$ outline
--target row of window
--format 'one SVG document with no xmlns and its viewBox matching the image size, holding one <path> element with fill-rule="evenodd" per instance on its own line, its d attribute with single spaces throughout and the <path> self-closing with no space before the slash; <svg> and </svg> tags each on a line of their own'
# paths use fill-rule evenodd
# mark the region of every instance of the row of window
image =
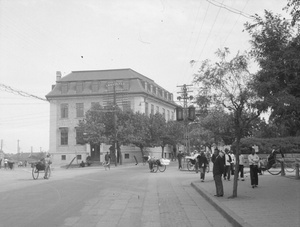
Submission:
<svg viewBox="0 0 300 227">
<path fill-rule="evenodd" d="M 168 109 L 166 112 L 165 108 L 162 108 L 162 114 L 167 121 L 172 120 L 174 120 L 174 112 L 171 112 L 172 117 L 171 115 L 170 117 L 170 112 Z M 151 104 L 151 110 L 150 114 L 153 115 L 156 113 L 160 113 L 159 110 L 160 109 L 159 106 L 156 106 L 156 112 L 154 109 L 154 104 Z M 145 106 L 145 113 L 148 117 L 149 115 L 149 105 L 146 101 Z"/>
<path fill-rule="evenodd" d="M 60 107 L 61 111 L 61 118 L 68 118 L 69 116 L 69 104 L 65 103 L 62 103 Z M 76 103 L 76 116 L 77 118 L 82 117 L 84 117 L 84 104 L 82 103 Z"/>
<path fill-rule="evenodd" d="M 105 86 L 103 88 L 107 90 L 108 91 L 113 91 L 114 89 L 119 90 L 129 90 L 129 81 L 115 81 L 113 82 L 104 82 Z M 85 87 L 85 82 L 81 81 L 77 81 L 75 86 L 74 89 L 77 95 L 83 93 L 83 91 Z M 93 81 L 92 80 L 91 85 L 88 89 L 89 89 L 93 92 L 91 93 L 95 93 L 99 92 L 101 82 L 99 81 Z M 69 83 L 63 82 L 65 83 L 61 83 L 61 93 L 63 94 L 67 94 L 71 88 L 70 89 L 71 84 Z"/>
<path fill-rule="evenodd" d="M 79 94 L 83 92 L 84 88 L 84 82 L 76 82 L 75 90 L 77 94 Z M 63 94 L 67 94 L 70 89 L 70 84 L 68 83 L 62 83 L 61 86 L 61 93 Z M 92 92 L 97 92 L 99 91 L 100 83 L 99 81 L 93 81 L 91 87 Z"/>
<path fill-rule="evenodd" d="M 64 127 L 62 128 L 60 128 L 60 145 L 68 145 L 69 132 L 68 128 Z M 83 131 L 82 131 L 78 128 L 76 128 L 76 145 L 83 145 L 85 143 L 83 139 Z"/>
<path fill-rule="evenodd" d="M 69 104 L 65 103 L 62 103 L 60 106 L 60 116 L 62 119 L 69 118 Z M 76 103 L 76 118 L 79 118 L 84 117 L 84 103 Z M 122 103 L 117 102 L 118 106 L 122 109 L 125 110 L 129 110 L 131 105 L 130 101 L 122 101 Z M 106 105 L 113 105 L 113 102 L 106 101 Z M 99 104 L 99 102 L 92 102 L 91 105 L 92 107 L 97 104 Z"/>
<path fill-rule="evenodd" d="M 158 95 L 168 100 L 173 100 L 173 95 L 164 90 L 154 86 L 153 85 L 146 82 L 143 83 L 144 89 L 145 89 L 150 92 L 156 94 L 154 95 Z"/>
<path fill-rule="evenodd" d="M 66 155 L 61 155 L 61 160 L 65 161 L 66 159 Z M 82 160 L 82 155 L 77 155 L 76 158 L 77 156 L 77 160 Z M 124 158 L 127 159 L 129 159 L 129 154 L 124 154 Z"/>
</svg>

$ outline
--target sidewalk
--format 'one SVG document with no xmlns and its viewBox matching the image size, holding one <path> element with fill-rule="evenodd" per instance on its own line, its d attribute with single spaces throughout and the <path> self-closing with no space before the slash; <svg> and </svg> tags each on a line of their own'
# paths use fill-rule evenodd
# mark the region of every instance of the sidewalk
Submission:
<svg viewBox="0 0 300 227">
<path fill-rule="evenodd" d="M 227 198 L 232 195 L 233 189 L 233 176 L 231 176 L 231 181 L 223 181 L 224 193 L 224 197 L 215 197 L 216 192 L 212 174 L 211 172 L 206 175 L 205 182 L 200 182 L 200 175 L 198 181 L 192 182 L 191 185 L 220 212 L 235 226 L 245 226 L 249 227 L 254 226 L 276 227 L 287 226 L 293 227 L 296 226 L 300 226 L 300 180 L 296 180 L 293 176 L 270 175 L 267 171 L 263 175 L 259 175 L 259 183 L 258 187 L 253 189 L 250 184 L 250 177 L 249 170 L 246 169 L 245 181 L 238 181 L 238 197 L 233 199 Z"/>
</svg>

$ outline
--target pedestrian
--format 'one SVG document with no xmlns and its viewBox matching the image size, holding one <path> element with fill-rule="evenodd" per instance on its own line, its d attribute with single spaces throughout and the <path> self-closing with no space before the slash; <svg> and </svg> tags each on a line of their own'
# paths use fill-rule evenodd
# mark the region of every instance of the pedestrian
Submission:
<svg viewBox="0 0 300 227">
<path fill-rule="evenodd" d="M 229 182 L 230 180 L 230 170 L 232 159 L 231 161 L 231 156 L 229 155 L 229 151 L 227 147 L 225 150 L 225 156 L 224 154 L 225 159 L 224 174 L 224 180 L 226 180 L 226 177 Z"/>
<path fill-rule="evenodd" d="M 0 159 L 0 168 L 1 170 L 2 160 L 2 159 Z"/>
<path fill-rule="evenodd" d="M 239 168 L 238 170 L 240 175 L 241 181 L 244 181 L 244 163 L 246 163 L 244 157 L 244 155 L 240 153 L 239 156 Z"/>
<path fill-rule="evenodd" d="M 109 152 L 107 152 L 105 156 L 105 162 L 104 165 L 106 171 L 108 167 L 109 171 L 110 169 L 110 162 L 111 158 Z"/>
<path fill-rule="evenodd" d="M 223 159 L 224 153 L 221 151 L 220 151 L 214 162 L 213 169 L 213 177 L 215 182 L 216 190 L 216 195 L 213 195 L 219 197 L 223 197 L 224 193 L 222 180 L 222 176 L 224 171 L 224 157 Z"/>
<path fill-rule="evenodd" d="M 8 167 L 8 159 L 6 158 L 4 158 L 4 168 L 7 169 Z"/>
<path fill-rule="evenodd" d="M 235 161 L 235 156 L 231 150 L 230 149 L 229 154 L 231 159 L 230 166 L 231 175 L 234 175 L 234 171 Z"/>
<path fill-rule="evenodd" d="M 50 164 L 52 164 L 51 158 L 49 152 L 44 159 L 45 170 L 44 179 L 48 179 L 48 174 L 50 166 Z"/>
<path fill-rule="evenodd" d="M 182 169 L 182 159 L 183 155 L 180 149 L 178 155 L 177 153 L 178 164 L 178 168 L 179 170 Z"/>
<path fill-rule="evenodd" d="M 214 163 L 217 156 L 218 156 L 219 152 L 218 148 L 215 148 L 214 151 L 213 156 L 212 154 L 211 159 L 212 163 Z"/>
<path fill-rule="evenodd" d="M 251 184 L 252 188 L 254 188 L 258 186 L 258 167 L 259 157 L 255 152 L 255 150 L 251 147 L 250 146 L 251 153 L 248 157 L 249 164 L 250 170 L 250 174 Z"/>
<path fill-rule="evenodd" d="M 199 166 L 198 159 L 199 155 L 200 157 L 200 152 L 196 150 L 195 149 L 193 157 L 195 161 L 195 172 L 198 173 Z"/>
<path fill-rule="evenodd" d="M 148 160 L 150 172 L 154 172 L 153 165 L 155 161 L 154 157 L 151 157 L 149 154 L 148 159 Z"/>
<path fill-rule="evenodd" d="M 206 169 L 207 168 L 209 163 L 208 162 L 207 158 L 204 152 L 205 151 L 201 151 L 200 155 L 197 156 L 197 160 L 199 167 L 200 172 L 200 176 L 201 182 L 204 182 L 205 177 Z"/>
</svg>

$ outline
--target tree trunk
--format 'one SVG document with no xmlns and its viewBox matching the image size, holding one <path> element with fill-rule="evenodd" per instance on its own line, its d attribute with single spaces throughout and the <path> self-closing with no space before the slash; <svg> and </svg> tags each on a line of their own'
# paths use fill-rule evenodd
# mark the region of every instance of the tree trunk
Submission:
<svg viewBox="0 0 300 227">
<path fill-rule="evenodd" d="M 237 141 L 237 147 L 235 155 L 235 161 L 236 159 L 235 167 L 234 176 L 233 191 L 232 198 L 236 198 L 237 196 L 238 181 L 238 177 L 239 171 L 238 172 L 239 166 L 239 162 L 240 146 L 240 136 L 238 136 L 236 143 Z"/>
</svg>

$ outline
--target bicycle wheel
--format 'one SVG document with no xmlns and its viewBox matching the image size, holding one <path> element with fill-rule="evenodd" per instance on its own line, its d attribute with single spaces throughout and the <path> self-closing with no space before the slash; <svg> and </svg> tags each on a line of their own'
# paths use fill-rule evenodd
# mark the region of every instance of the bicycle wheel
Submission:
<svg viewBox="0 0 300 227">
<path fill-rule="evenodd" d="M 194 171 L 195 169 L 195 165 L 190 162 L 192 161 L 188 160 L 187 165 L 187 169 L 190 171 Z"/>
<path fill-rule="evenodd" d="M 39 171 L 36 167 L 35 165 L 32 169 L 32 176 L 34 180 L 38 179 L 39 173 Z"/>
<path fill-rule="evenodd" d="M 166 165 L 159 165 L 158 168 L 160 172 L 164 172 L 166 169 Z"/>
</svg>

